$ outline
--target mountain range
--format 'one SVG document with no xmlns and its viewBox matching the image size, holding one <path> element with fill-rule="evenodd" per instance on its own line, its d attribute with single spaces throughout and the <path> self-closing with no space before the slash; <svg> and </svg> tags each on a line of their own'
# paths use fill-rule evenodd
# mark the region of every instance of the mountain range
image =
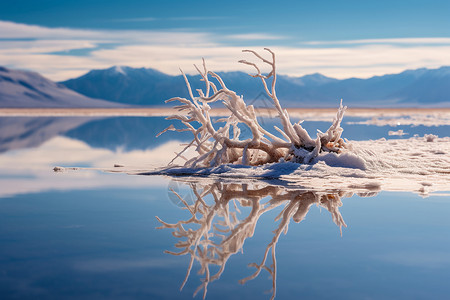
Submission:
<svg viewBox="0 0 450 300">
<path fill-rule="evenodd" d="M 188 98 L 188 92 L 182 75 L 173 76 L 148 68 L 136 68 L 115 66 L 107 69 L 93 70 L 80 77 L 57 83 L 52 82 L 35 73 L 11 70 L 0 67 L 0 107 L 108 107 L 120 105 L 164 106 L 164 100 L 178 96 Z M 336 107 L 340 99 L 344 99 L 344 104 L 354 107 L 450 107 L 450 67 L 442 67 L 438 69 L 424 69 L 408 70 L 401 73 L 373 77 L 366 79 L 353 78 L 341 80 L 328 77 L 317 73 L 300 77 L 278 75 L 276 89 L 278 97 L 284 107 Z M 241 72 L 218 72 L 227 86 L 239 95 L 243 95 L 246 102 L 250 104 L 270 106 L 270 100 L 264 91 L 261 81 Z M 194 91 L 204 87 L 199 75 L 188 75 L 187 77 Z"/>
<path fill-rule="evenodd" d="M 55 108 L 76 107 L 80 108 L 103 107 L 123 107 L 124 105 L 103 100 L 90 98 L 66 87 L 62 84 L 56 83 L 34 72 L 14 70 L 8 69 L 4 67 L 0 67 L 0 107 L 5 108 L 21 107 L 26 108 Z"/>
<path fill-rule="evenodd" d="M 278 75 L 276 89 L 278 97 L 285 107 L 334 107 L 340 99 L 344 99 L 344 104 L 360 107 L 371 107 L 379 106 L 388 107 L 397 106 L 404 107 L 411 106 L 450 105 L 450 67 L 442 67 L 438 69 L 419 69 L 405 71 L 401 73 L 374 77 L 367 79 L 352 78 L 341 80 L 327 77 L 317 73 L 300 77 L 294 77 Z M 171 76 L 153 69 L 122 67 L 113 67 L 108 69 L 91 71 L 81 77 L 62 82 L 67 87 L 87 96 L 122 103 L 142 105 L 161 106 L 164 100 L 177 96 L 189 97 L 183 76 Z M 239 95 L 243 95 L 247 103 L 258 100 L 268 98 L 259 79 L 252 78 L 248 74 L 241 72 L 218 72 L 228 88 L 233 90 Z M 187 76 L 193 90 L 204 87 L 199 75 L 193 76 Z"/>
</svg>

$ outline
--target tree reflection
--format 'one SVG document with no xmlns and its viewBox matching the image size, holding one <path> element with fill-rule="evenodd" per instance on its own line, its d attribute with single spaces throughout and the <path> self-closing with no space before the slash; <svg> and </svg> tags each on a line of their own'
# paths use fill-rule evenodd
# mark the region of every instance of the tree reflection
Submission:
<svg viewBox="0 0 450 300">
<path fill-rule="evenodd" d="M 173 224 L 168 223 L 156 217 L 162 225 L 157 229 L 173 228 L 172 234 L 178 239 L 175 246 L 180 252 L 164 251 L 173 255 L 190 255 L 190 261 L 186 275 L 180 289 L 185 286 L 195 261 L 199 263 L 201 267 L 198 274 L 205 275 L 193 296 L 203 289 L 203 298 L 206 297 L 208 285 L 215 280 L 219 279 L 225 268 L 228 259 L 234 254 L 243 250 L 243 246 L 246 239 L 253 236 L 257 222 L 262 215 L 280 206 L 281 211 L 274 221 L 279 222 L 278 226 L 273 232 L 273 238 L 267 246 L 260 262 L 248 264 L 256 269 L 253 274 L 238 281 L 243 284 L 257 277 L 262 270 L 267 270 L 272 280 L 272 300 L 276 294 L 276 278 L 277 274 L 276 253 L 276 246 L 282 233 L 287 233 L 290 221 L 301 222 L 305 217 L 313 205 L 324 208 L 331 213 L 333 222 L 339 227 L 342 236 L 342 227 L 347 227 L 339 210 L 342 205 L 341 199 L 352 196 L 353 192 L 336 190 L 332 191 L 311 191 L 267 184 L 262 182 L 243 184 L 216 182 L 205 183 L 193 182 L 189 183 L 196 201 L 189 203 L 174 190 L 170 190 L 180 201 L 190 213 L 190 218 L 186 220 L 181 220 Z M 365 193 L 360 196 L 372 196 L 377 193 Z M 271 257 L 271 265 L 268 261 L 269 252 Z M 218 268 L 217 273 L 211 271 Z"/>
</svg>

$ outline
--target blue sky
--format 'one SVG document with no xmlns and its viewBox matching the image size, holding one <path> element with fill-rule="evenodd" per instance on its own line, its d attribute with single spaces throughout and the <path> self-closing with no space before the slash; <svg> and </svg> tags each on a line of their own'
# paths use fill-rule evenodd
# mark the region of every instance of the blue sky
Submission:
<svg viewBox="0 0 450 300">
<path fill-rule="evenodd" d="M 228 1 L 224 2 L 204 1 L 81 0 L 51 1 L 14 0 L 0 2 L 0 65 L 37 71 L 57 81 L 77 76 L 93 68 L 104 68 L 114 65 L 129 65 L 133 67 L 152 67 L 171 74 L 176 74 L 180 66 L 189 73 L 193 71 L 192 64 L 205 57 L 210 68 L 217 71 L 244 70 L 236 61 L 244 58 L 239 49 L 269 47 L 277 52 L 279 73 L 297 76 L 318 72 L 336 78 L 367 77 L 422 67 L 434 68 L 450 64 L 450 1 L 276 1 Z"/>
</svg>

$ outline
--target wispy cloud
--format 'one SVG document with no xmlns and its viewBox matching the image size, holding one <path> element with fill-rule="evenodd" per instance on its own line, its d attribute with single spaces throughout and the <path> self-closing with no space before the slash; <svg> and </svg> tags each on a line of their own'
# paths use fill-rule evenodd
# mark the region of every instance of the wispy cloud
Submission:
<svg viewBox="0 0 450 300">
<path fill-rule="evenodd" d="M 116 19 L 115 19 L 111 21 L 118 22 L 150 22 L 159 20 L 158 18 L 152 17 L 144 17 L 140 18 L 134 18 Z"/>
<path fill-rule="evenodd" d="M 169 17 L 165 18 L 155 17 L 147 17 L 133 18 L 115 19 L 112 21 L 119 22 L 142 22 L 163 21 L 204 21 L 221 20 L 228 19 L 231 17 L 213 16 L 190 16 L 186 17 Z"/>
<path fill-rule="evenodd" d="M 234 17 L 216 16 L 187 16 L 185 17 L 172 17 L 166 18 L 167 20 L 186 21 L 198 21 L 219 20 L 223 20 L 232 18 Z"/>
<path fill-rule="evenodd" d="M 396 44 L 409 45 L 413 45 L 436 44 L 450 44 L 450 38 L 441 37 L 439 38 L 400 38 L 378 39 L 369 39 L 347 40 L 325 41 L 312 41 L 301 43 L 307 45 L 352 45 L 373 44 L 387 44 L 392 45 Z"/>
<path fill-rule="evenodd" d="M 287 38 L 283 36 L 265 34 L 263 33 L 249 33 L 247 34 L 243 34 L 229 35 L 226 37 L 230 39 L 243 40 L 278 40 Z"/>
<path fill-rule="evenodd" d="M 91 69 L 107 68 L 113 65 L 127 65 L 133 67 L 151 67 L 169 74 L 179 74 L 179 66 L 189 73 L 194 73 L 195 69 L 191 67 L 193 63 L 198 63 L 202 57 L 206 57 L 209 68 L 216 71 L 249 71 L 248 67 L 237 63 L 238 59 L 247 58 L 241 51 L 242 47 L 259 49 L 261 41 L 267 42 L 266 46 L 276 51 L 279 73 L 296 76 L 319 72 L 325 75 L 338 78 L 359 77 L 364 78 L 423 67 L 434 68 L 450 64 L 450 38 L 371 39 L 336 41 L 318 41 L 304 42 L 292 45 L 293 38 L 255 32 L 232 35 L 203 32 L 189 32 L 137 30 L 84 30 L 65 28 L 51 28 L 0 21 L 0 62 L 9 67 L 36 71 L 54 80 L 63 80 L 81 75 Z M 287 47 L 285 39 L 289 39 L 290 43 Z M 246 46 L 237 46 L 242 42 Z"/>
<path fill-rule="evenodd" d="M 130 30 L 84 30 L 64 28 L 50 28 L 33 25 L 20 24 L 11 22 L 0 21 L 0 39 L 31 39 L 35 42 L 53 40 L 63 41 L 72 40 L 89 40 L 98 43 L 112 42 L 123 43 L 142 43 L 151 44 L 154 42 L 165 44 L 176 44 L 192 42 L 207 42 L 210 35 L 205 33 L 185 32 L 162 31 Z"/>
</svg>

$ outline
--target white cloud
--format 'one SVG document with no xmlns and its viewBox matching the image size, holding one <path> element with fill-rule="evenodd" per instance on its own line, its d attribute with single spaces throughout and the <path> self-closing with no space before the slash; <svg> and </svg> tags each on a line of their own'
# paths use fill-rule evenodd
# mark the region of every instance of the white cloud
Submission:
<svg viewBox="0 0 450 300">
<path fill-rule="evenodd" d="M 223 20 L 232 18 L 233 17 L 219 16 L 187 16 L 185 17 L 173 17 L 167 18 L 167 20 L 186 21 L 198 21 L 217 20 Z"/>
<path fill-rule="evenodd" d="M 348 44 L 346 45 L 365 44 L 450 44 L 450 38 L 441 37 L 443 38 L 400 38 L 378 39 L 370 39 L 348 40 L 326 41 L 312 41 L 306 42 L 303 44 L 312 45 L 343 45 Z"/>
<path fill-rule="evenodd" d="M 261 33 L 250 33 L 246 34 L 242 34 L 230 35 L 226 37 L 230 39 L 243 40 L 278 40 L 285 39 L 286 37 L 274 35 L 265 34 Z"/>
<path fill-rule="evenodd" d="M 63 80 L 79 76 L 92 69 L 107 68 L 113 65 L 127 65 L 133 67 L 147 67 L 154 68 L 169 74 L 179 74 L 179 66 L 189 74 L 195 71 L 192 64 L 201 62 L 201 57 L 205 57 L 209 68 L 216 71 L 232 71 L 239 70 L 251 72 L 251 68 L 237 63 L 239 59 L 252 57 L 241 52 L 242 47 L 236 46 L 236 41 L 245 40 L 245 48 L 261 49 L 261 46 L 251 47 L 250 42 L 269 41 L 267 46 L 276 52 L 278 73 L 297 76 L 319 72 L 325 75 L 338 78 L 359 77 L 363 78 L 390 73 L 397 73 L 404 70 L 424 67 L 435 68 L 445 65 L 450 65 L 450 38 L 367 39 L 363 40 L 320 42 L 314 41 L 291 46 L 283 46 L 283 41 L 286 37 L 257 33 L 244 33 L 236 35 L 221 35 L 202 32 L 191 32 L 120 30 L 83 30 L 64 28 L 51 28 L 0 21 L 0 38 L 4 39 L 0 44 L 0 62 L 7 67 L 34 70 L 54 80 Z M 69 55 L 71 50 L 88 49 L 84 55 Z M 67 55 L 58 55 L 53 52 L 67 52 Z M 115 45 L 106 48 L 102 44 Z M 233 41 L 232 47 L 227 42 Z"/>
<path fill-rule="evenodd" d="M 0 38 L 5 39 L 28 39 L 51 38 L 55 39 L 62 38 L 93 38 L 98 37 L 98 33 L 94 31 L 62 28 L 49 28 L 33 25 L 21 24 L 12 22 L 4 21 L 0 21 Z"/>
<path fill-rule="evenodd" d="M 216 20 L 220 20 L 229 19 L 229 17 L 213 16 L 191 16 L 187 17 L 172 17 L 166 18 L 148 17 L 132 18 L 116 19 L 112 21 L 119 22 L 142 22 L 163 21 L 201 21 Z"/>
<path fill-rule="evenodd" d="M 158 19 L 159 18 L 151 17 L 143 17 L 139 18 L 132 18 L 118 19 L 112 20 L 115 22 L 142 22 L 157 21 Z"/>
<path fill-rule="evenodd" d="M 33 39 L 56 40 L 74 40 L 78 39 L 87 40 L 94 40 L 98 43 L 130 42 L 139 43 L 150 43 L 155 42 L 167 44 L 174 44 L 187 43 L 192 41 L 197 42 L 207 42 L 209 34 L 201 33 L 184 32 L 162 31 L 149 31 L 127 30 L 86 30 L 63 28 L 50 28 L 33 25 L 21 24 L 10 22 L 0 21 L 0 39 Z"/>
<path fill-rule="evenodd" d="M 61 39 L 57 40 L 38 40 L 34 41 L 24 40 L 17 40 L 5 42 L 0 43 L 0 50 L 3 54 L 12 56 L 16 54 L 25 54 L 57 52 L 63 51 L 67 51 L 75 49 L 86 49 L 93 48 L 97 47 L 97 42 L 94 40 L 68 40 Z"/>
</svg>

